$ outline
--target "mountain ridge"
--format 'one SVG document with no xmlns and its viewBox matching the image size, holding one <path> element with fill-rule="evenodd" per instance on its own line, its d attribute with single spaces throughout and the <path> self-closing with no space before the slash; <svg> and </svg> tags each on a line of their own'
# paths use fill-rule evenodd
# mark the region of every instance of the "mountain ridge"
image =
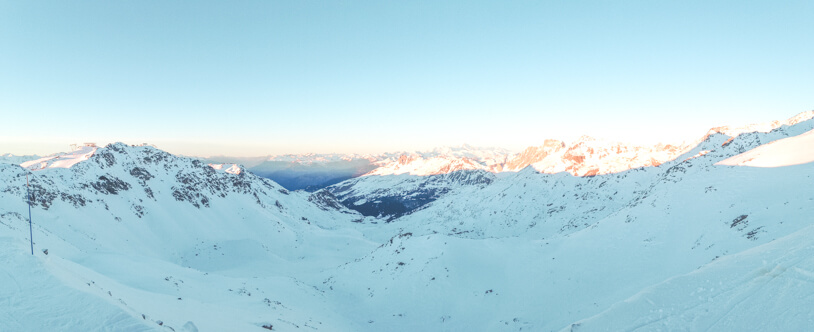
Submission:
<svg viewBox="0 0 814 332">
<path fill-rule="evenodd" d="M 599 139 L 584 135 L 570 143 L 554 139 L 545 139 L 541 146 L 530 146 L 519 152 L 513 152 L 500 148 L 486 148 L 467 145 L 435 148 L 427 151 L 409 152 L 395 152 L 376 154 L 292 154 L 266 157 L 267 161 L 283 161 L 289 164 L 275 166 L 280 175 L 257 168 L 248 169 L 288 184 L 284 178 L 283 169 L 300 167 L 296 176 L 300 178 L 307 177 L 307 169 L 315 165 L 346 161 L 367 161 L 350 170 L 346 167 L 333 175 L 319 175 L 330 180 L 315 181 L 306 185 L 294 185 L 291 190 L 307 188 L 312 191 L 346 180 L 361 176 L 397 174 L 430 175 L 446 173 L 461 170 L 484 170 L 495 173 L 520 170 L 530 165 L 544 173 L 568 172 L 579 177 L 619 172 L 640 167 L 655 166 L 676 158 L 687 150 L 699 144 L 712 134 L 721 133 L 733 137 L 753 131 L 766 132 L 784 126 L 791 126 L 814 117 L 814 111 L 806 111 L 784 120 L 740 126 L 723 126 L 713 127 L 694 141 L 672 144 L 657 143 L 650 145 L 640 145 Z M 316 169 L 315 174 L 330 172 Z"/>
<path fill-rule="evenodd" d="M 787 138 L 798 139 L 814 130 L 814 121 L 806 120 L 767 131 L 742 133 L 735 137 L 715 132 L 675 158 L 657 166 L 633 168 L 616 173 L 576 176 L 569 172 L 545 173 L 528 166 L 515 172 L 464 169 L 424 176 L 401 174 L 356 177 L 316 192 L 292 191 L 236 165 L 240 172 L 225 172 L 201 160 L 177 156 L 155 148 L 117 143 L 96 149 L 92 155 L 67 167 L 28 168 L 0 163 L 0 254 L 7 263 L 0 272 L 0 295 L 10 300 L 0 302 L 0 330 L 233 330 L 323 330 L 327 331 L 436 330 L 557 330 L 602 328 L 606 323 L 624 329 L 643 325 L 657 330 L 682 328 L 742 330 L 756 325 L 772 329 L 804 326 L 813 317 L 804 310 L 783 311 L 783 301 L 801 305 L 811 301 L 810 263 L 807 257 L 814 204 L 814 163 L 769 168 L 717 165 L 723 160 L 776 147 Z M 26 175 L 32 194 L 34 256 L 30 256 Z M 796 280 L 794 294 L 782 292 L 785 278 Z M 714 305 L 732 300 L 744 305 Z M 586 138 L 579 149 L 592 148 Z M 765 286 L 768 292 L 749 292 Z"/>
</svg>

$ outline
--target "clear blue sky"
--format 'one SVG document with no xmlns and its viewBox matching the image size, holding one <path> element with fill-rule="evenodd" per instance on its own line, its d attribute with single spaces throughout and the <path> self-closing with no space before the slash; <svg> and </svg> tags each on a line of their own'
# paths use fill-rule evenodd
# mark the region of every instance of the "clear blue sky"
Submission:
<svg viewBox="0 0 814 332">
<path fill-rule="evenodd" d="M 171 152 L 192 155 L 259 155 L 314 152 L 375 152 L 424 149 L 465 143 L 514 149 L 541 144 L 545 138 L 573 139 L 583 134 L 619 140 L 649 142 L 699 138 L 711 126 L 781 120 L 814 108 L 814 1 L 14 1 L 0 0 L 0 152 L 41 154 L 67 150 L 70 142 L 151 142 Z"/>
</svg>

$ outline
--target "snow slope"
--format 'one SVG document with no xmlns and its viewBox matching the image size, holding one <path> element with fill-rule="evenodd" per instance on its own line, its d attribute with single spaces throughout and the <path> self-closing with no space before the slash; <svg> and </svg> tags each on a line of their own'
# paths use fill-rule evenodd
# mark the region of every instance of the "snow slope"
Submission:
<svg viewBox="0 0 814 332">
<path fill-rule="evenodd" d="M 329 330 L 353 330 L 353 323 L 330 313 L 320 295 L 302 281 L 313 272 L 350 260 L 374 246 L 353 231 L 328 229 L 350 222 L 353 216 L 310 202 L 306 193 L 291 193 L 270 181 L 245 172 L 234 174 L 220 172 L 197 160 L 177 157 L 151 147 L 133 147 L 122 144 L 114 144 L 98 150 L 90 159 L 67 168 L 48 168 L 29 174 L 33 196 L 35 256 L 18 257 L 32 269 L 48 271 L 53 277 L 47 281 L 66 295 L 70 287 L 105 303 L 93 305 L 111 314 L 94 319 L 75 319 L 87 315 L 83 308 L 63 309 L 66 296 L 50 298 L 41 292 L 35 296 L 56 322 L 69 322 L 72 330 L 118 330 L 116 326 L 131 326 L 134 320 L 120 319 L 118 312 L 124 312 L 148 328 L 181 330 L 188 323 L 202 330 L 250 330 L 269 323 L 279 330 L 284 326 L 327 325 Z M 28 236 L 25 179 L 26 169 L 4 163 L 0 168 L 0 217 L 5 234 L 13 234 L 13 246 L 4 246 L 4 254 L 11 254 L 11 250 L 27 253 Z M 12 316 L 38 320 L 37 313 L 11 302 L 5 312 Z M 106 316 L 121 320 L 121 325 L 102 323 Z M 6 286 L 2 289 L 16 294 L 10 299 L 25 296 Z"/>
<path fill-rule="evenodd" d="M 80 162 L 87 160 L 96 152 L 97 148 L 92 146 L 83 146 L 72 152 L 66 153 L 62 153 L 24 162 L 19 165 L 23 167 L 32 170 L 39 170 L 49 168 L 68 168 Z"/>
<path fill-rule="evenodd" d="M 68 168 L 48 167 L 35 171 L 0 163 L 0 259 L 7 263 L 0 267 L 0 330 L 65 330 L 264 331 L 266 325 L 277 331 L 429 331 L 692 330 L 805 330 L 812 319 L 808 304 L 814 299 L 811 256 L 814 219 L 814 163 L 775 167 L 743 167 L 720 165 L 721 161 L 810 133 L 814 120 L 803 120 L 764 132 L 712 133 L 672 160 L 659 165 L 585 177 L 563 172 L 548 175 L 528 166 L 516 172 L 465 170 L 427 176 L 410 175 L 366 176 L 346 188 L 309 193 L 289 191 L 250 172 L 226 173 L 197 160 L 175 156 L 154 148 L 111 144 Z M 365 216 L 345 208 L 338 202 L 379 208 L 389 203 L 382 197 L 410 204 L 433 198 L 407 213 Z M 29 253 L 25 175 L 29 175 L 33 200 L 35 256 Z"/>
<path fill-rule="evenodd" d="M 454 172 L 423 176 L 404 174 L 382 176 L 372 175 L 351 179 L 329 187 L 321 191 L 329 193 L 346 207 L 365 215 L 387 220 L 391 220 L 413 211 L 437 199 L 453 189 L 463 186 L 472 186 L 480 188 L 492 182 L 496 175 L 482 170 L 461 170 Z"/>
<path fill-rule="evenodd" d="M 777 167 L 802 164 L 807 163 L 814 162 L 814 129 L 804 134 L 786 138 L 763 145 L 756 148 L 717 163 L 717 165 L 743 166 L 762 167 Z"/>
<path fill-rule="evenodd" d="M 632 330 L 691 330 L 742 331 L 755 330 L 764 331 L 775 330 L 802 331 L 810 329 L 814 314 L 810 309 L 814 288 L 810 286 L 814 279 L 814 226 L 810 226 L 769 243 L 725 257 L 691 272 L 674 277 L 647 288 L 597 315 L 575 323 L 562 331 L 577 330 L 615 331 Z"/>
<path fill-rule="evenodd" d="M 591 176 L 620 173 L 645 167 L 653 167 L 679 160 L 696 158 L 714 151 L 719 155 L 725 154 L 730 157 L 771 141 L 801 134 L 802 129 L 809 128 L 814 112 L 804 112 L 785 121 L 739 127 L 719 127 L 710 129 L 708 133 L 692 145 L 673 145 L 637 146 L 605 141 L 585 136 L 570 144 L 555 140 L 547 140 L 540 147 L 531 147 L 518 154 L 505 156 L 502 162 L 495 163 L 500 151 L 473 153 L 457 156 L 434 156 L 429 158 L 419 155 L 402 155 L 396 160 L 381 161 L 382 166 L 362 176 L 327 187 L 346 207 L 356 210 L 367 216 L 380 216 L 387 219 L 411 213 L 460 186 L 460 182 L 444 180 L 437 175 L 456 173 L 491 172 L 500 177 L 507 172 L 516 172 L 529 167 L 540 173 L 553 174 L 564 172 L 577 176 Z M 742 134 L 742 138 L 735 149 L 725 147 Z M 726 137 L 717 145 L 709 144 L 711 137 Z M 802 149 L 806 140 L 799 138 L 800 142 L 794 145 Z M 800 156 L 802 152 L 788 151 L 791 155 Z M 484 155 L 489 156 L 489 159 L 476 159 Z M 357 203 L 382 202 L 367 205 Z M 483 160 L 494 162 L 489 164 Z"/>
<path fill-rule="evenodd" d="M 29 252 L 28 243 L 7 235 L 0 236 L 0 259 L 4 263 L 0 270 L 0 309 L 0 330 L 5 331 L 134 331 L 147 331 L 154 330 L 154 326 L 149 325 L 145 320 L 139 319 L 102 297 L 67 285 L 59 277 L 66 271 L 51 271 L 48 267 L 51 263 L 48 257 L 33 259 Z"/>
<path fill-rule="evenodd" d="M 500 176 L 484 187 L 458 187 L 421 209 L 383 225 L 367 218 L 358 227 L 369 238 L 385 243 L 372 253 L 334 271 L 326 271 L 324 291 L 360 303 L 343 314 L 370 322 L 370 330 L 468 330 L 559 330 L 588 317 L 595 316 L 652 286 L 689 273 L 721 259 L 799 232 L 814 223 L 814 163 L 776 168 L 747 168 L 716 166 L 717 162 L 752 148 L 811 130 L 814 122 L 809 121 L 763 133 L 744 133 L 733 139 L 725 134 L 715 134 L 675 160 L 659 166 L 591 177 L 574 177 L 567 173 L 541 174 L 531 169 Z M 791 316 L 783 298 L 771 299 L 768 295 L 745 300 L 741 305 L 751 316 L 737 325 L 712 325 L 708 326 L 761 326 L 782 330 L 809 324 L 809 315 Z M 662 312 L 676 322 L 664 330 L 689 329 L 681 320 L 692 315 L 693 305 L 670 307 L 669 294 L 663 295 Z M 625 322 L 659 314 L 641 310 L 617 311 L 606 316 Z M 682 283 L 683 290 L 709 287 L 701 277 Z M 796 303 L 813 300 L 811 284 L 805 284 Z M 724 306 L 708 308 L 711 316 L 731 319 Z M 752 280 L 744 277 L 731 286 L 749 290 Z M 783 257 L 773 256 L 764 264 L 784 266 Z M 602 322 L 584 330 L 605 330 Z M 646 330 L 658 329 L 661 325 L 649 325 Z M 639 326 L 619 325 L 622 330 Z M 773 318 L 780 314 L 786 321 Z"/>
</svg>

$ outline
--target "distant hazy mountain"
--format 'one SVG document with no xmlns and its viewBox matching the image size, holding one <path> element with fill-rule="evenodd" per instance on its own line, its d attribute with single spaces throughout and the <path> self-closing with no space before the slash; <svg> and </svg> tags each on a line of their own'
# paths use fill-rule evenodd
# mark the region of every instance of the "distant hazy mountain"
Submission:
<svg viewBox="0 0 814 332">
<path fill-rule="evenodd" d="M 471 160 L 491 165 L 503 163 L 508 154 L 506 150 L 494 148 L 480 148 L 464 145 L 459 147 L 437 148 L 431 151 L 410 153 L 388 153 L 373 155 L 343 154 L 318 154 L 284 155 L 254 158 L 210 157 L 203 160 L 215 163 L 236 163 L 244 165 L 246 169 L 262 177 L 271 179 L 290 190 L 302 189 L 312 192 L 340 182 L 367 174 L 393 174 L 400 171 L 387 171 L 410 160 L 415 168 L 411 174 L 423 175 L 447 173 L 467 166 L 458 166 L 454 164 L 467 163 L 472 164 Z M 424 165 L 420 161 L 430 160 L 430 165 Z M 401 173 L 410 172 L 402 170 Z"/>
<path fill-rule="evenodd" d="M 376 168 L 376 159 L 372 157 L 364 157 L 352 155 L 318 155 L 310 154 L 297 156 L 291 155 L 273 157 L 249 169 L 254 174 L 271 179 L 285 187 L 291 190 L 303 189 L 307 191 L 314 191 L 345 180 L 362 175 Z"/>
<path fill-rule="evenodd" d="M 34 155 L 21 155 L 21 156 L 9 154 L 0 154 L 0 163 L 16 164 L 20 164 L 24 162 L 41 158 L 40 156 Z"/>
</svg>

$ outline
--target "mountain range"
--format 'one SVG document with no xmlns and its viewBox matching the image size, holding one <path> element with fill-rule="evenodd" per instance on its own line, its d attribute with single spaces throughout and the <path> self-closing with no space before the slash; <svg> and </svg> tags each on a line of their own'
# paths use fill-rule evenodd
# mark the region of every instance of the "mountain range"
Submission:
<svg viewBox="0 0 814 332">
<path fill-rule="evenodd" d="M 632 146 L 583 137 L 570 144 L 552 139 L 518 153 L 465 146 L 422 153 L 397 153 L 374 156 L 316 155 L 270 157 L 250 168 L 228 160 L 205 160 L 173 155 L 151 146 L 134 146 L 118 143 L 44 157 L 16 158 L 0 165 L 0 255 L 5 263 L 0 277 L 0 330 L 179 331 L 343 331 L 482 330 L 495 331 L 696 330 L 806 330 L 814 316 L 809 307 L 814 295 L 814 111 L 769 124 L 714 128 L 694 142 L 680 145 Z M 306 169 L 286 187 L 271 176 L 283 168 L 289 175 Z M 28 230 L 29 190 L 33 227 Z M 265 163 L 269 174 L 252 171 Z"/>
</svg>

